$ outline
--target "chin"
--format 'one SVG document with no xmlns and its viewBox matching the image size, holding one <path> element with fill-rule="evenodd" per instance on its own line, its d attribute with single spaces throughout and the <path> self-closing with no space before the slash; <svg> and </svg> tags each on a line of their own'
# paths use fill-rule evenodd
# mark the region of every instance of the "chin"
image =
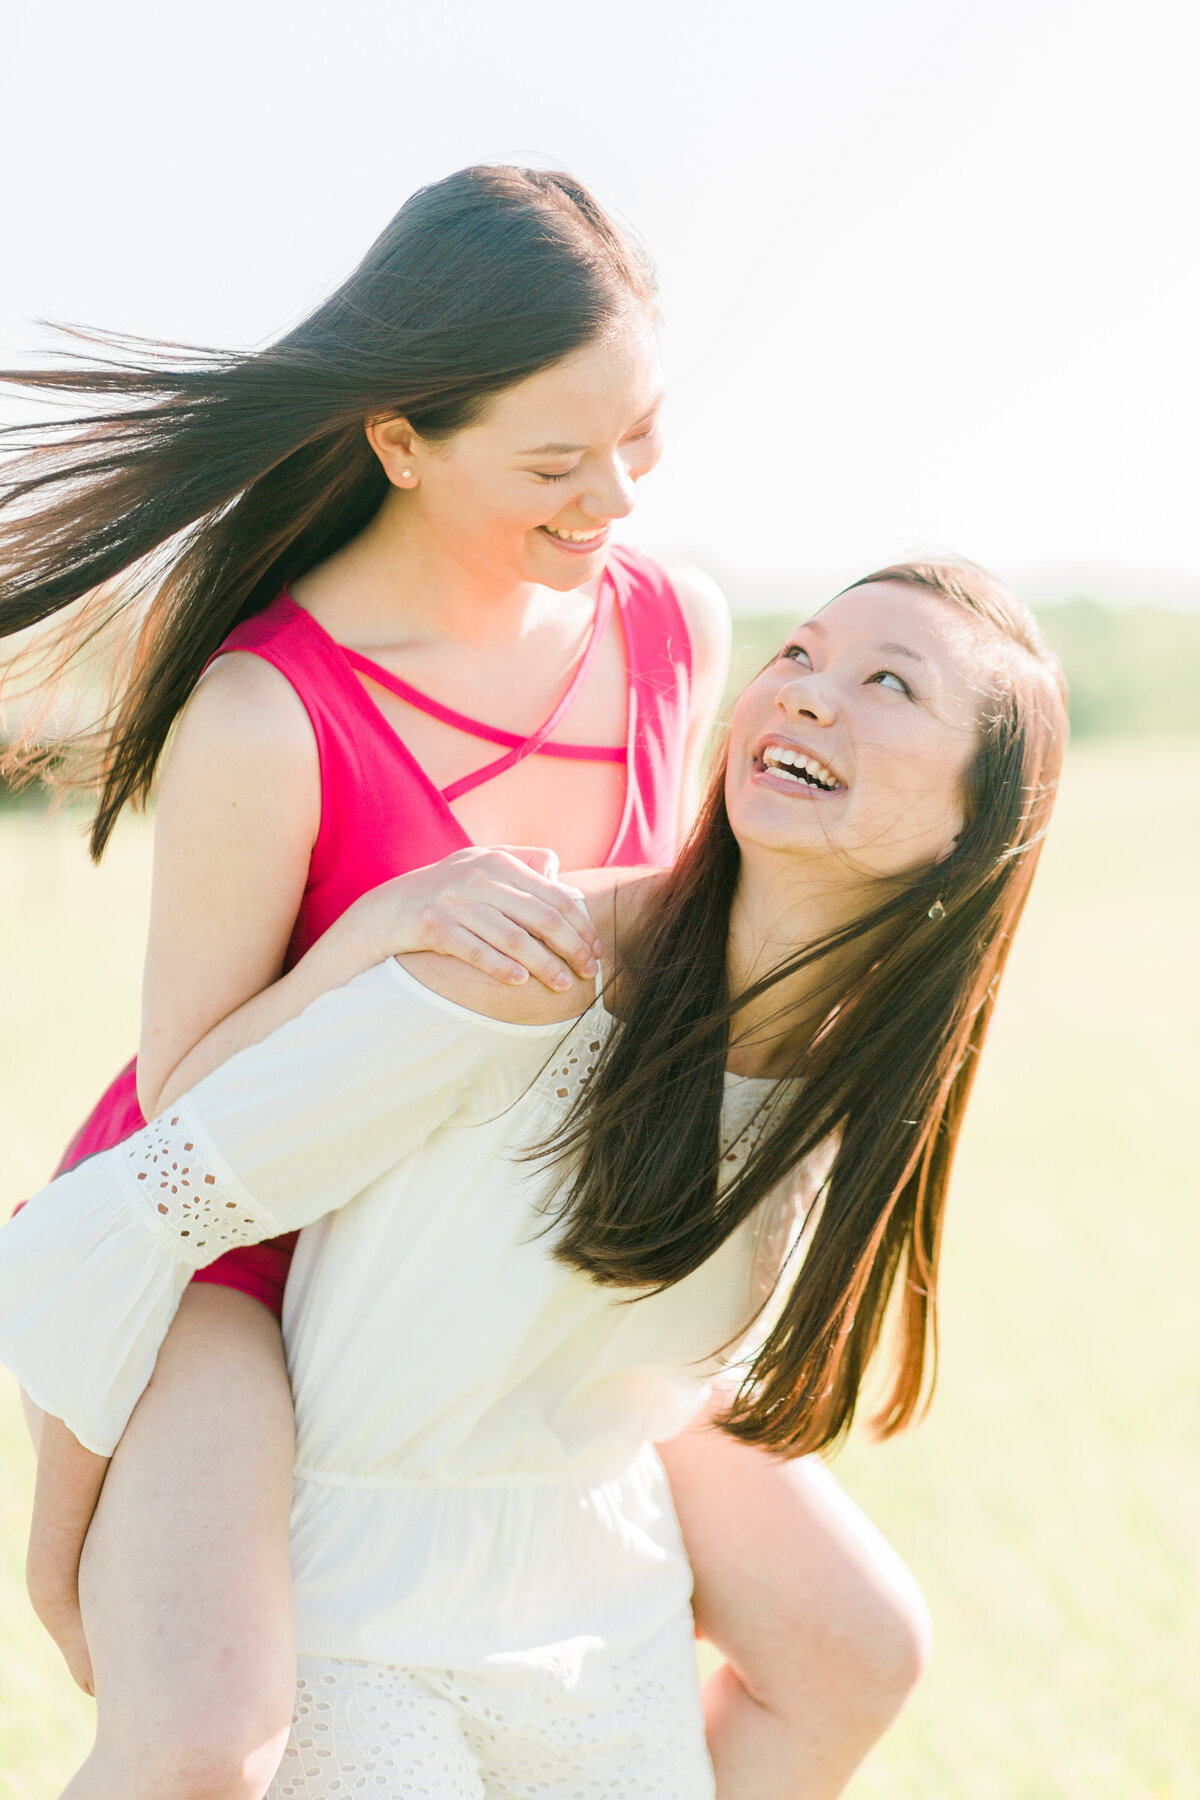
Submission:
<svg viewBox="0 0 1200 1800">
<path fill-rule="evenodd" d="M 760 808 L 753 805 L 732 806 L 727 799 L 727 813 L 731 830 L 739 843 L 758 846 L 773 851 L 786 851 L 791 848 L 805 848 L 819 840 L 823 845 L 829 841 L 816 821 L 806 822 L 794 819 L 781 819 L 777 810 L 769 807 Z"/>
<path fill-rule="evenodd" d="M 599 569 L 582 568 L 573 576 L 560 574 L 556 577 L 541 575 L 536 578 L 540 585 L 551 590 L 564 593 L 572 592 L 585 584 L 599 573 Z"/>
</svg>

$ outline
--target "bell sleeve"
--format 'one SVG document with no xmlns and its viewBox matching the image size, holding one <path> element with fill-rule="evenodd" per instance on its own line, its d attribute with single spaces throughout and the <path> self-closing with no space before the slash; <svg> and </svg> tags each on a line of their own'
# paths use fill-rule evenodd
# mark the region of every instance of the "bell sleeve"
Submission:
<svg viewBox="0 0 1200 1800">
<path fill-rule="evenodd" d="M 295 1230 L 344 1205 L 448 1122 L 468 1123 L 513 1098 L 546 1054 L 546 1030 L 500 1024 L 436 996 L 390 959 L 320 998 L 262 1042 L 238 1053 L 132 1138 L 77 1165 L 39 1193 L 0 1230 L 0 1358 L 42 1410 L 62 1419 L 87 1449 L 110 1456 L 151 1376 L 159 1349 L 193 1272 L 232 1249 Z"/>
</svg>

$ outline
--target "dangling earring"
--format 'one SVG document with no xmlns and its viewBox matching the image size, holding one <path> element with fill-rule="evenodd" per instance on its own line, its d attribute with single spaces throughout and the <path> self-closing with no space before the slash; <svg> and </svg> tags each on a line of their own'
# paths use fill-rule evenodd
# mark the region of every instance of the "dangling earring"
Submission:
<svg viewBox="0 0 1200 1800">
<path fill-rule="evenodd" d="M 929 909 L 927 916 L 930 920 L 936 923 L 940 923 L 946 916 L 946 908 L 941 898 L 938 898 Z"/>
</svg>

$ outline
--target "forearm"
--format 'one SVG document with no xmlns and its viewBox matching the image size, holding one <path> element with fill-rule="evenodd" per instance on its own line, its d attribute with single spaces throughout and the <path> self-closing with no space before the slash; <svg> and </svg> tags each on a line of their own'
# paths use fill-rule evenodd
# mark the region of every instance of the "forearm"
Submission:
<svg viewBox="0 0 1200 1800">
<path fill-rule="evenodd" d="M 38 1466 L 26 1569 L 27 1583 L 34 1609 L 52 1633 L 64 1612 L 77 1607 L 79 1560 L 108 1466 L 108 1459 L 83 1448 L 61 1419 L 42 1414 L 38 1446 Z"/>
<path fill-rule="evenodd" d="M 240 1051 L 263 1041 L 280 1027 L 300 1015 L 313 1000 L 329 990 L 340 987 L 384 957 L 371 933 L 360 926 L 361 913 L 353 906 L 306 953 L 288 973 L 237 1008 L 202 1037 L 170 1071 L 156 1091 L 139 1091 L 143 1113 L 150 1119 Z"/>
</svg>

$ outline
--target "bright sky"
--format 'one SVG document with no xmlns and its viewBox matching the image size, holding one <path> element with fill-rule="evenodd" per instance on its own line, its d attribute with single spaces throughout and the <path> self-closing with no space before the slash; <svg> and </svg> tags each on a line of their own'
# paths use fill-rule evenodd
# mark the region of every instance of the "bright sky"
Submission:
<svg viewBox="0 0 1200 1800">
<path fill-rule="evenodd" d="M 186 341 L 250 345 L 284 329 L 340 279 L 413 187 L 475 160 L 547 160 L 573 170 L 643 236 L 659 266 L 670 399 L 667 452 L 626 535 L 712 567 L 744 605 L 852 575 L 911 549 L 956 548 L 1043 596 L 1080 589 L 1200 603 L 1195 410 L 1200 396 L 1200 18 L 1193 0 L 624 0 L 579 9 L 539 0 L 341 0 L 207 0 L 203 7 L 136 0 L 16 8 L 3 29 L 0 354 L 11 365 L 37 344 L 36 318 L 90 323 Z"/>
</svg>

